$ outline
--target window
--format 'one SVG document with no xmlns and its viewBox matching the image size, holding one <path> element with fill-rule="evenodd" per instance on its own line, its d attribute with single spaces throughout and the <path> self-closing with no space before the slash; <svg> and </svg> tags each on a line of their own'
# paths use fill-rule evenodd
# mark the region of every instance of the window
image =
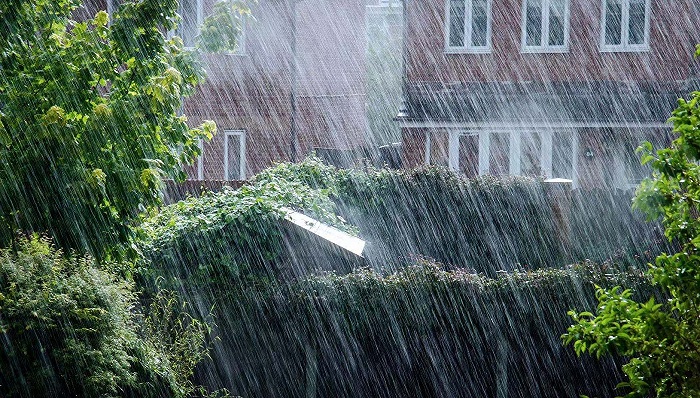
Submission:
<svg viewBox="0 0 700 398">
<path fill-rule="evenodd" d="M 106 10 L 109 15 L 110 19 L 110 21 L 113 20 L 113 15 L 118 9 L 121 4 L 122 0 L 107 0 L 107 10 Z"/>
<path fill-rule="evenodd" d="M 179 0 L 178 13 L 180 20 L 174 34 L 182 39 L 185 47 L 188 48 L 193 48 L 196 42 L 196 38 L 199 34 L 199 30 L 203 20 L 202 0 Z"/>
<path fill-rule="evenodd" d="M 463 52 L 486 53 L 490 52 L 491 42 L 491 0 L 447 0 L 446 31 L 446 48 L 448 52 Z"/>
<path fill-rule="evenodd" d="M 569 131 L 515 131 L 510 133 L 498 131 L 482 131 L 478 132 L 464 131 L 450 133 L 449 167 L 468 177 L 487 174 L 496 175 L 523 175 L 535 177 L 543 176 L 547 177 L 573 179 L 575 174 L 577 145 L 575 134 Z"/>
<path fill-rule="evenodd" d="M 648 49 L 649 41 L 649 20 L 650 0 L 603 0 L 603 10 L 601 36 L 603 51 L 643 51 Z"/>
<path fill-rule="evenodd" d="M 224 180 L 241 180 L 245 179 L 245 171 L 246 167 L 245 163 L 245 132 L 241 130 L 230 130 L 225 132 L 224 155 Z"/>
<path fill-rule="evenodd" d="M 204 144 L 202 139 L 198 139 L 198 147 L 200 152 L 199 155 L 197 159 L 197 179 L 199 180 L 203 180 L 204 178 Z"/>
<path fill-rule="evenodd" d="M 525 0 L 523 4 L 522 47 L 524 52 L 564 52 L 568 51 L 568 39 L 569 31 L 568 27 L 569 23 L 568 0 Z"/>
</svg>

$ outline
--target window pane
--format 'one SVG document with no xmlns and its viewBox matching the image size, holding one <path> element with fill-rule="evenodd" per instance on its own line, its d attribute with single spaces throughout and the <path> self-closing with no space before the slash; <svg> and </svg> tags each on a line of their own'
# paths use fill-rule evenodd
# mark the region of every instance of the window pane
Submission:
<svg viewBox="0 0 700 398">
<path fill-rule="evenodd" d="M 542 7 L 541 0 L 528 0 L 526 10 L 526 46 L 542 46 Z"/>
<path fill-rule="evenodd" d="M 479 158 L 478 154 L 479 144 L 479 136 L 475 134 L 473 135 L 463 135 L 459 136 L 459 172 L 468 177 L 473 177 L 478 175 L 478 170 Z"/>
<path fill-rule="evenodd" d="M 646 0 L 630 0 L 629 17 L 629 44 L 645 44 L 645 38 Z"/>
<path fill-rule="evenodd" d="M 472 0 L 472 22 L 471 41 L 471 45 L 475 47 L 487 47 L 488 16 L 488 9 L 487 0 Z"/>
<path fill-rule="evenodd" d="M 605 21 L 605 44 L 610 45 L 618 45 L 622 44 L 621 38 L 622 36 L 622 5 L 620 0 L 606 0 Z"/>
<path fill-rule="evenodd" d="M 521 174 L 528 176 L 539 176 L 542 174 L 541 165 L 541 141 L 539 133 L 523 133 L 521 136 L 520 148 L 521 152 L 520 156 L 521 166 Z"/>
<path fill-rule="evenodd" d="M 450 0 L 450 7 L 449 14 L 450 12 L 449 31 L 449 46 L 462 47 L 464 46 L 465 9 L 465 0 Z"/>
<path fill-rule="evenodd" d="M 509 174 L 509 157 L 510 139 L 509 134 L 499 133 L 490 133 L 489 173 L 493 175 L 505 175 Z"/>
<path fill-rule="evenodd" d="M 549 8 L 549 31 L 548 44 L 552 46 L 563 46 L 565 43 L 565 24 L 566 0 L 551 0 Z"/>
<path fill-rule="evenodd" d="M 552 178 L 560 178 L 573 179 L 573 133 L 558 133 L 554 132 L 552 138 Z"/>
<path fill-rule="evenodd" d="M 197 5 L 197 0 L 180 0 L 179 4 L 178 13 L 181 18 L 176 33 L 183 40 L 185 47 L 193 47 L 195 43 L 195 38 L 198 34 Z"/>
<path fill-rule="evenodd" d="M 228 173 L 228 180 L 240 180 L 241 178 L 240 172 L 241 160 L 241 135 L 227 135 L 226 138 L 228 162 L 227 161 Z"/>
</svg>

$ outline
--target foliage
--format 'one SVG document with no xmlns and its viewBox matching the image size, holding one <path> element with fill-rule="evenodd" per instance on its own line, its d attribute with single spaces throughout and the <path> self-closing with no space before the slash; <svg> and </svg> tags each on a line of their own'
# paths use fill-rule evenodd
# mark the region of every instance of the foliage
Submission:
<svg viewBox="0 0 700 398">
<path fill-rule="evenodd" d="M 70 19 L 79 4 L 79 0 L 8 0 L 0 3 L 0 172 L 0 244 L 6 246 L 16 235 L 16 231 L 47 231 L 59 246 L 90 252 L 101 257 L 106 248 L 126 242 L 130 234 L 130 224 L 137 213 L 158 203 L 163 178 L 183 178 L 182 165 L 191 163 L 198 154 L 197 140 L 211 136 L 215 129 L 211 122 L 197 128 L 188 127 L 186 117 L 179 115 L 182 96 L 189 95 L 202 77 L 201 70 L 179 40 L 166 40 L 163 33 L 174 28 L 177 0 L 125 1 L 114 16 L 101 11 L 93 18 L 79 22 Z"/>
<path fill-rule="evenodd" d="M 609 359 L 601 366 L 592 360 L 581 360 L 559 343 L 558 336 L 569 320 L 564 311 L 572 305 L 594 307 L 593 283 L 604 286 L 622 285 L 647 292 L 650 288 L 647 278 L 636 270 L 618 270 L 611 264 L 583 263 L 567 269 L 545 269 L 529 272 L 502 273 L 493 278 L 460 269 L 446 271 L 443 266 L 425 259 L 416 259 L 400 271 L 385 276 L 369 269 L 361 269 L 346 275 L 318 275 L 287 285 L 209 285 L 201 290 L 200 300 L 214 303 L 222 342 L 214 352 L 205 374 L 221 374 L 226 370 L 247 376 L 229 381 L 231 390 L 243 396 L 305 396 L 304 383 L 297 382 L 308 377 L 306 365 L 310 350 L 316 362 L 318 396 L 574 396 L 577 391 L 602 394 L 623 378 L 617 369 L 620 358 Z"/>
<path fill-rule="evenodd" d="M 671 119 L 677 137 L 669 148 L 659 150 L 654 153 L 649 142 L 642 146 L 642 162 L 651 164 L 654 170 L 653 178 L 643 182 L 638 190 L 635 205 L 646 213 L 651 220 L 661 216 L 667 239 L 678 241 L 682 247 L 679 253 L 658 255 L 655 264 L 650 264 L 649 272 L 655 284 L 669 295 L 669 300 L 659 301 L 652 298 L 644 302 L 631 299 L 631 291 L 620 288 L 599 289 L 597 293 L 598 305 L 596 312 L 569 312 L 575 322 L 563 337 L 565 342 L 573 344 L 578 355 L 586 352 L 598 356 L 617 354 L 629 357 L 630 361 L 622 367 L 629 380 L 621 385 L 631 389 L 626 397 L 687 397 L 700 395 L 700 349 L 698 345 L 700 341 L 700 227 L 698 207 L 700 194 L 700 92 L 693 92 L 689 100 L 680 99 Z"/>
<path fill-rule="evenodd" d="M 267 180 L 244 186 L 237 190 L 226 189 L 217 193 L 208 193 L 198 198 L 191 198 L 164 208 L 143 223 L 139 231 L 139 247 L 150 266 L 142 267 L 143 274 L 150 278 L 163 274 L 199 280 L 217 280 L 227 285 L 233 280 L 253 282 L 261 280 L 274 281 L 279 275 L 278 271 L 289 265 L 290 258 L 281 255 L 285 249 L 282 220 L 287 208 L 302 211 L 319 220 L 351 232 L 352 228 L 335 215 L 335 209 L 325 190 L 313 188 L 296 181 L 291 181 L 279 176 L 272 176 Z"/>
<path fill-rule="evenodd" d="M 198 37 L 197 47 L 204 51 L 214 53 L 222 53 L 240 51 L 241 47 L 241 38 L 246 21 L 252 19 L 250 9 L 245 1 L 233 0 L 220 0 L 214 4 L 212 12 L 205 18 Z"/>
<path fill-rule="evenodd" d="M 364 171 L 336 169 L 313 157 L 299 164 L 283 164 L 254 176 L 255 181 L 264 181 L 274 176 L 285 179 L 299 181 L 314 187 L 326 189 L 336 203 L 341 216 L 359 228 L 361 237 L 372 243 L 378 265 L 391 267 L 397 260 L 413 254 L 425 255 L 458 267 L 475 267 L 478 271 L 492 273 L 500 269 L 513 269 L 519 262 L 523 268 L 534 268 L 557 262 L 562 256 L 560 243 L 554 231 L 554 225 L 545 188 L 541 181 L 523 177 L 500 177 L 486 176 L 474 179 L 465 179 L 444 168 L 428 167 L 409 170 L 368 169 Z"/>
<path fill-rule="evenodd" d="M 136 298 L 131 284 L 120 279 L 107 270 L 98 267 L 91 258 L 79 256 L 67 256 L 59 249 L 55 249 L 48 239 L 35 237 L 18 239 L 16 251 L 0 250 L 0 382 L 0 395 L 5 397 L 26 396 L 93 396 L 184 397 L 195 389 L 187 379 L 193 366 L 192 359 L 199 359 L 195 352 L 202 349 L 201 345 L 189 347 L 188 351 L 178 356 L 171 355 L 173 349 L 154 342 L 162 334 L 149 334 L 141 330 L 134 309 Z M 156 318 L 161 312 L 151 312 L 151 330 L 161 321 Z M 196 341 L 191 337 L 201 334 L 201 330 L 194 330 L 180 340 Z"/>
<path fill-rule="evenodd" d="M 397 259 L 413 254 L 429 256 L 458 267 L 473 267 L 478 271 L 492 273 L 496 270 L 519 268 L 531 269 L 571 261 L 590 259 L 600 262 L 611 259 L 645 267 L 647 259 L 672 246 L 666 243 L 658 224 L 646 224 L 641 213 L 631 208 L 631 196 L 623 193 L 577 191 L 571 192 L 571 204 L 568 214 L 571 228 L 568 245 L 560 240 L 551 209 L 554 204 L 545 184 L 538 180 L 521 177 L 501 177 L 485 176 L 473 179 L 465 179 L 442 167 L 426 167 L 409 170 L 368 169 L 364 170 L 342 170 L 323 164 L 319 158 L 310 157 L 298 164 L 281 164 L 263 171 L 254 177 L 254 181 L 265 181 L 272 177 L 301 182 L 312 187 L 325 189 L 336 204 L 340 216 L 358 227 L 361 237 L 371 243 L 379 266 L 389 266 Z"/>
</svg>

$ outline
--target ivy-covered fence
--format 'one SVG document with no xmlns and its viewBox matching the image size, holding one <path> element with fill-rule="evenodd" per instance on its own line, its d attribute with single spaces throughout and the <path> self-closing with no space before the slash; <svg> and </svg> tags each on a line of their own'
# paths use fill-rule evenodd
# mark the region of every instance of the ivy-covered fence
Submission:
<svg viewBox="0 0 700 398">
<path fill-rule="evenodd" d="M 206 298 L 199 296 L 203 309 L 213 303 L 218 310 L 218 340 L 212 355 L 215 360 L 199 368 L 198 381 L 205 384 L 222 385 L 243 396 L 282 396 L 287 397 L 320 396 L 350 397 L 361 396 L 385 397 L 408 396 L 435 397 L 567 397 L 585 394 L 601 397 L 613 397 L 616 384 L 622 380 L 617 359 L 598 361 L 588 357 L 579 358 L 561 343 L 560 336 L 571 322 L 566 314 L 569 309 L 588 310 L 594 309 L 593 283 L 608 286 L 619 284 L 647 292 L 651 288 L 639 272 L 618 272 L 590 263 L 563 270 L 542 270 L 526 273 L 516 273 L 490 278 L 460 271 L 442 271 L 436 263 L 421 261 L 387 277 L 365 269 L 342 276 L 333 275 L 319 276 L 289 286 L 228 288 Z"/>
<path fill-rule="evenodd" d="M 299 164 L 281 164 L 256 176 L 258 182 L 281 179 L 323 189 L 335 203 L 338 213 L 358 228 L 360 237 L 370 242 L 369 259 L 374 266 L 391 268 L 396 264 L 401 265 L 406 257 L 421 255 L 437 259 L 451 267 L 468 268 L 493 275 L 497 270 L 530 269 L 555 266 L 586 259 L 626 261 L 642 266 L 660 252 L 669 249 L 658 223 L 647 223 L 642 214 L 631 208 L 632 192 L 590 191 L 574 190 L 564 197 L 552 193 L 552 186 L 540 180 L 521 177 L 500 177 L 486 176 L 473 179 L 462 178 L 443 168 L 433 167 L 408 170 L 339 170 L 311 158 Z M 564 211 L 566 229 L 556 214 L 557 208 Z"/>
</svg>

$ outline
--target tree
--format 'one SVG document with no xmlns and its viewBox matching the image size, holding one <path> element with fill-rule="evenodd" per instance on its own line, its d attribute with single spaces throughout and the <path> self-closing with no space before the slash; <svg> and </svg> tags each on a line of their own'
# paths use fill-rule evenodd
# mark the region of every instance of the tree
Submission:
<svg viewBox="0 0 700 398">
<path fill-rule="evenodd" d="M 644 181 L 638 189 L 634 205 L 646 213 L 650 219 L 662 219 L 667 239 L 679 242 L 682 249 L 677 253 L 660 255 L 654 264 L 649 264 L 649 277 L 668 299 L 657 303 L 653 297 L 643 303 L 633 300 L 631 291 L 618 287 L 610 290 L 598 289 L 597 298 L 599 303 L 595 313 L 570 311 L 574 323 L 562 337 L 566 343 L 573 343 L 576 354 L 589 353 L 598 356 L 616 354 L 631 358 L 622 368 L 629 380 L 620 386 L 630 388 L 627 397 L 685 397 L 700 396 L 700 145 L 700 90 L 692 93 L 689 100 L 680 99 L 677 108 L 670 119 L 678 136 L 670 147 L 654 152 L 650 143 L 644 143 L 640 148 L 643 163 L 650 163 L 654 172 L 652 178 Z M 700 45 L 695 55 L 700 57 Z"/>
<path fill-rule="evenodd" d="M 189 128 L 186 116 L 180 115 L 182 97 L 188 95 L 202 79 L 202 70 L 191 53 L 183 50 L 182 41 L 177 38 L 167 39 L 164 33 L 175 28 L 178 0 L 156 0 L 126 1 L 113 17 L 101 10 L 93 18 L 78 22 L 71 19 L 81 0 L 5 0 L 0 3 L 0 188 L 0 245 L 5 246 L 14 240 L 18 231 L 47 231 L 59 246 L 103 255 L 106 249 L 125 243 L 131 234 L 130 225 L 140 212 L 159 203 L 163 178 L 184 179 L 181 165 L 192 163 L 198 154 L 198 140 L 210 138 L 215 131 L 214 123 L 208 122 L 196 128 Z"/>
</svg>

